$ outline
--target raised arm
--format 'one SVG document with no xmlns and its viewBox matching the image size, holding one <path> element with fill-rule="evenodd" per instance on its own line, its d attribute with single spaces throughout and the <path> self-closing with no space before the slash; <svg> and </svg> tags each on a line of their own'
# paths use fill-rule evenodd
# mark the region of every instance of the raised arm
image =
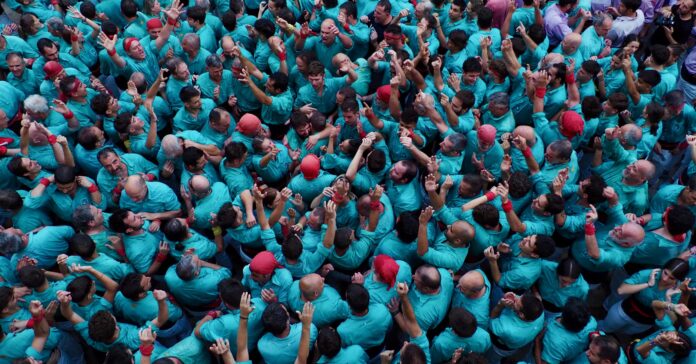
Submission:
<svg viewBox="0 0 696 364">
<path fill-rule="evenodd" d="M 631 61 L 629 57 L 625 57 L 622 61 L 622 67 L 625 77 L 626 87 L 629 95 L 634 104 L 639 104 L 641 96 L 635 84 L 634 76 L 633 71 L 631 65 Z"/>
<path fill-rule="evenodd" d="M 585 243 L 587 252 L 590 257 L 594 259 L 599 259 L 600 255 L 600 251 L 595 233 L 595 228 L 594 223 L 598 217 L 597 212 L 594 206 L 590 205 L 591 210 L 586 213 L 585 238 Z"/>
<path fill-rule="evenodd" d="M 399 282 L 397 286 L 397 292 L 401 301 L 401 308 L 402 314 L 395 316 L 395 319 L 401 328 L 403 330 L 412 338 L 416 338 L 422 335 L 422 331 L 416 319 L 415 312 L 408 296 L 409 286 L 403 282 Z"/>
<path fill-rule="evenodd" d="M 156 39 L 155 42 L 156 49 L 159 51 L 168 41 L 171 34 L 175 26 L 184 7 L 179 0 L 174 0 L 169 8 L 162 11 L 167 17 L 167 21 L 162 30 Z"/>
<path fill-rule="evenodd" d="M 311 332 L 312 321 L 314 310 L 314 305 L 308 301 L 304 303 L 302 314 L 298 312 L 302 325 L 302 329 L 300 343 L 298 349 L 298 354 L 294 363 L 297 364 L 306 364 L 308 359 L 310 350 Z"/>
<path fill-rule="evenodd" d="M 84 321 L 84 319 L 73 311 L 71 306 L 72 298 L 70 292 L 66 291 L 57 291 L 57 298 L 60 303 L 60 311 L 63 317 L 70 321 L 74 325 L 78 324 Z"/>
<path fill-rule="evenodd" d="M 417 254 L 422 257 L 426 254 L 429 248 L 428 239 L 428 232 L 427 234 L 428 227 L 428 223 L 432 217 L 433 213 L 433 208 L 430 206 L 428 206 L 422 210 L 419 218 L 419 222 L 417 242 Z"/>
<path fill-rule="evenodd" d="M 518 233 L 524 233 L 526 230 L 526 224 L 520 220 L 513 208 L 512 204 L 508 197 L 509 192 L 507 182 L 505 182 L 498 186 L 498 192 L 501 198 L 502 206 L 504 212 L 507 220 L 510 226 L 511 231 Z"/>
<path fill-rule="evenodd" d="M 150 322 L 157 327 L 160 328 L 166 324 L 169 318 L 169 311 L 167 303 L 167 293 L 162 290 L 153 290 L 153 296 L 156 300 L 158 305 L 158 316 Z"/>
<path fill-rule="evenodd" d="M 366 136 L 362 141 L 351 162 L 346 172 L 346 177 L 350 182 L 354 181 L 356 177 L 361 164 L 363 161 L 363 156 L 366 150 L 368 150 L 372 145 L 375 137 Z"/>
<path fill-rule="evenodd" d="M 251 304 L 251 295 L 247 292 L 243 292 L 240 301 L 240 309 L 239 322 L 237 334 L 237 360 L 241 362 L 249 360 L 248 341 L 248 322 L 249 316 L 255 308 Z"/>
</svg>

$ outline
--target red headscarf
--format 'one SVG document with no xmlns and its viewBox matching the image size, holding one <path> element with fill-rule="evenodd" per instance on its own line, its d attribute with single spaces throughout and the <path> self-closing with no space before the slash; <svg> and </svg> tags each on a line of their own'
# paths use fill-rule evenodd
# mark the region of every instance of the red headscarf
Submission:
<svg viewBox="0 0 696 364">
<path fill-rule="evenodd" d="M 268 251 L 264 251 L 257 254 L 252 260 L 249 265 L 252 272 L 265 275 L 272 274 L 276 268 L 282 268 L 283 266 L 277 261 L 272 253 Z"/>
<path fill-rule="evenodd" d="M 386 283 L 390 289 L 394 286 L 398 272 L 400 267 L 393 258 L 389 256 L 384 254 L 380 254 L 375 258 L 374 263 L 374 267 L 375 271 L 382 279 Z"/>
</svg>

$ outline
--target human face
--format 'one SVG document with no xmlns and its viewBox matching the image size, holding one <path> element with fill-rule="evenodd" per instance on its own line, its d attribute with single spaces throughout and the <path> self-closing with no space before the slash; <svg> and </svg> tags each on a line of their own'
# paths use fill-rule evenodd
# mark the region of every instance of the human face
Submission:
<svg viewBox="0 0 696 364">
<path fill-rule="evenodd" d="M 458 190 L 459 195 L 463 197 L 469 197 L 473 196 L 478 193 L 469 183 L 463 180 L 462 180 L 459 185 Z"/>
<path fill-rule="evenodd" d="M 300 137 L 304 138 L 308 137 L 311 132 L 311 124 L 309 123 L 305 123 L 307 124 L 304 124 L 295 130 Z"/>
<path fill-rule="evenodd" d="M 508 107 L 504 104 L 498 103 L 489 103 L 489 104 L 488 108 L 492 116 L 498 118 L 498 117 L 502 117 L 504 115 L 509 111 Z"/>
<path fill-rule="evenodd" d="M 207 160 L 204 156 L 197 160 L 195 165 L 194 166 L 190 166 L 191 171 L 198 172 L 202 171 L 206 165 L 207 164 Z"/>
<path fill-rule="evenodd" d="M 488 151 L 490 149 L 494 146 L 495 142 L 495 141 L 489 143 L 485 142 L 483 142 L 479 137 L 478 141 L 479 147 L 479 151 L 484 152 Z"/>
<path fill-rule="evenodd" d="M 306 63 L 300 57 L 296 57 L 295 62 L 296 60 L 296 65 L 299 71 L 301 72 L 305 72 L 307 67 Z"/>
<path fill-rule="evenodd" d="M 537 236 L 533 235 L 532 236 L 528 236 L 523 239 L 519 244 L 519 248 L 525 253 L 529 255 L 535 254 L 534 252 L 536 248 L 536 237 Z"/>
<path fill-rule="evenodd" d="M 87 85 L 82 82 L 76 79 L 75 83 L 79 83 L 75 88 L 75 90 L 72 95 L 74 97 L 85 97 L 87 94 Z"/>
<path fill-rule="evenodd" d="M 462 78 L 465 83 L 471 85 L 469 84 L 474 84 L 479 77 L 480 76 L 480 72 L 467 72 L 463 74 Z"/>
<path fill-rule="evenodd" d="M 566 276 L 558 276 L 559 284 L 562 289 L 571 285 L 577 281 L 577 279 Z"/>
<path fill-rule="evenodd" d="M 349 147 L 349 143 L 350 144 L 348 139 L 344 139 L 339 145 L 339 148 L 343 154 L 348 154 Z"/>
<path fill-rule="evenodd" d="M 201 109 L 202 105 L 202 101 L 200 95 L 198 96 L 192 97 L 188 103 L 185 103 L 186 107 L 193 110 L 197 110 Z"/>
<path fill-rule="evenodd" d="M 41 169 L 41 165 L 34 160 L 27 158 L 22 158 L 22 166 L 30 173 L 38 173 Z"/>
<path fill-rule="evenodd" d="M 146 275 L 142 275 L 140 284 L 141 288 L 145 291 L 149 291 L 152 287 L 151 282 L 151 277 L 150 277 Z"/>
<path fill-rule="evenodd" d="M 6 228 L 8 229 L 4 229 L 4 232 L 20 237 L 22 241 L 23 247 L 26 247 L 28 243 L 28 237 L 21 229 L 15 228 Z"/>
<path fill-rule="evenodd" d="M 231 122 L 231 117 L 229 113 L 227 112 L 223 112 L 221 117 L 219 121 L 218 122 L 211 125 L 215 130 L 221 132 L 225 132 L 229 129 Z"/>
<path fill-rule="evenodd" d="M 66 194 L 71 194 L 76 191 L 77 183 L 75 182 L 70 182 L 72 183 L 62 184 L 56 183 L 56 187 L 59 192 Z"/>
<path fill-rule="evenodd" d="M 257 273 L 252 271 L 251 276 L 252 280 L 256 282 L 260 285 L 264 285 L 266 283 L 271 279 L 272 275 L 265 275 Z"/>
<path fill-rule="evenodd" d="M 130 228 L 134 230 L 137 230 L 141 228 L 144 224 L 144 220 L 142 216 L 138 214 L 132 213 L 134 212 L 129 212 L 124 221 L 125 224 Z"/>
<path fill-rule="evenodd" d="M 351 111 L 347 111 L 343 112 L 343 114 L 344 120 L 346 124 L 346 125 L 355 126 L 357 123 L 359 114 L 357 112 Z"/>
<path fill-rule="evenodd" d="M 139 41 L 135 41 L 131 44 L 130 51 L 128 52 L 131 57 L 137 60 L 141 60 L 145 59 L 145 52 L 143 47 L 140 43 Z"/>
<path fill-rule="evenodd" d="M 624 47 L 624 50 L 628 52 L 629 54 L 633 54 L 639 49 L 640 45 L 641 44 L 637 41 L 632 41 Z"/>
<path fill-rule="evenodd" d="M 321 75 L 309 75 L 308 79 L 313 88 L 318 91 L 322 90 L 324 85 L 324 76 L 323 74 Z"/>
<path fill-rule="evenodd" d="M 599 356 L 600 352 L 600 348 L 593 342 L 591 342 L 588 349 L 585 353 L 586 356 L 588 360 L 591 364 L 600 364 L 602 361 L 601 357 Z"/>
<path fill-rule="evenodd" d="M 674 275 L 673 275 L 671 270 L 667 269 L 663 269 L 660 278 L 661 283 L 663 283 L 663 285 L 671 287 L 677 284 L 678 281 Z"/>
<path fill-rule="evenodd" d="M 7 62 L 8 68 L 13 75 L 18 78 L 22 76 L 25 67 L 24 64 L 23 60 L 19 57 L 11 57 Z"/>
<path fill-rule="evenodd" d="M 179 79 L 180 80 L 188 80 L 190 73 L 187 64 L 183 62 L 182 62 L 177 65 L 175 72 L 175 78 Z"/>
<path fill-rule="evenodd" d="M 266 138 L 263 142 L 261 146 L 261 148 L 262 152 L 266 154 L 271 152 L 274 148 L 275 150 L 275 145 L 270 139 Z"/>
<path fill-rule="evenodd" d="M 100 159 L 100 162 L 102 165 L 110 174 L 115 175 L 119 174 L 125 170 L 125 166 L 122 162 L 119 156 L 114 153 L 107 153 L 106 156 Z"/>
<path fill-rule="evenodd" d="M 383 6 L 376 6 L 374 12 L 374 17 L 376 22 L 383 24 L 388 20 L 389 14 L 384 8 Z"/>
<path fill-rule="evenodd" d="M 138 133 L 144 129 L 145 122 L 140 118 L 134 115 L 131 119 L 130 132 L 133 133 Z"/>
<path fill-rule="evenodd" d="M 385 32 L 384 35 L 384 40 L 386 41 L 387 45 L 395 49 L 401 48 L 401 44 L 402 36 L 398 34 L 391 33 Z"/>
<path fill-rule="evenodd" d="M 439 144 L 441 152 L 444 153 L 450 153 L 454 152 L 454 146 L 449 137 L 447 137 Z"/>
<path fill-rule="evenodd" d="M 331 31 L 333 26 L 329 23 L 325 23 L 321 25 L 320 32 L 321 39 L 324 44 L 332 44 L 335 39 L 336 35 Z"/>
<path fill-rule="evenodd" d="M 153 29 L 149 29 L 148 32 L 149 36 L 150 34 L 150 38 L 154 40 L 155 39 L 158 37 L 162 30 L 162 28 L 155 28 Z"/>
<path fill-rule="evenodd" d="M 602 37 L 606 36 L 608 32 L 611 28 L 613 23 L 611 19 L 608 19 L 598 26 L 595 26 L 595 32 L 596 32 L 598 36 Z"/>
<path fill-rule="evenodd" d="M 578 71 L 577 76 L 578 81 L 582 83 L 584 83 L 589 81 L 592 79 L 592 75 L 590 74 L 581 67 Z"/>
<path fill-rule="evenodd" d="M 54 45 L 50 46 L 52 47 L 48 47 L 44 48 L 44 58 L 48 61 L 57 61 L 58 59 L 59 53 L 58 48 Z"/>
<path fill-rule="evenodd" d="M 451 5 L 448 14 L 450 18 L 450 20 L 455 21 L 461 19 L 462 15 L 462 10 L 459 6 L 455 5 Z"/>
<path fill-rule="evenodd" d="M 93 222 L 95 226 L 97 226 L 103 224 L 104 220 L 103 211 L 99 208 L 95 207 L 94 205 L 90 205 L 90 210 L 93 217 Z"/>
<path fill-rule="evenodd" d="M 399 161 L 400 162 L 395 163 L 392 168 L 390 172 L 390 178 L 395 182 L 399 182 L 403 181 L 405 173 L 407 172 L 407 168 L 403 162 Z"/>
<path fill-rule="evenodd" d="M 463 110 L 462 102 L 458 97 L 454 97 L 451 101 L 452 110 L 457 114 L 461 114 Z"/>
<path fill-rule="evenodd" d="M 679 3 L 678 10 L 679 14 L 683 16 L 687 16 L 688 14 L 693 12 L 694 6 L 694 1 L 692 0 L 683 0 Z"/>
<path fill-rule="evenodd" d="M 0 110 L 0 130 L 3 130 L 7 128 L 9 121 L 9 119 L 4 111 Z"/>
<path fill-rule="evenodd" d="M 539 213 L 543 213 L 548 203 L 547 199 L 545 195 L 540 195 L 540 196 L 533 200 L 532 203 L 532 207 L 535 212 Z"/>
</svg>

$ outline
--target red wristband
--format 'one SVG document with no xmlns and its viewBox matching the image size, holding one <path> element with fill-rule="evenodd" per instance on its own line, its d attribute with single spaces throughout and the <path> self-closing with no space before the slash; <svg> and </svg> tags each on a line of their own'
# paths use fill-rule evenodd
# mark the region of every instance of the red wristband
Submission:
<svg viewBox="0 0 696 364">
<path fill-rule="evenodd" d="M 546 92 L 546 88 L 536 88 L 535 92 L 535 96 L 538 98 L 543 99 L 545 96 Z"/>
<path fill-rule="evenodd" d="M 4 156 L 7 152 L 7 147 L 5 146 L 0 146 L 0 156 Z"/>
<path fill-rule="evenodd" d="M 596 229 L 593 223 L 586 223 L 585 226 L 585 235 L 595 235 Z"/>
<path fill-rule="evenodd" d="M 57 0 L 51 0 L 50 3 L 50 4 L 54 6 L 58 6 L 59 5 L 59 1 Z"/>
<path fill-rule="evenodd" d="M 45 187 L 48 187 L 51 183 L 51 181 L 47 178 L 41 178 L 39 182 L 39 183 Z"/>
<path fill-rule="evenodd" d="M 210 310 L 212 311 L 208 311 L 206 315 L 212 317 L 214 319 L 218 318 L 220 315 L 220 313 L 219 312 L 215 310 Z"/>
<path fill-rule="evenodd" d="M 155 175 L 151 174 L 145 174 L 144 176 L 147 180 L 151 182 L 152 181 L 154 181 L 156 179 Z"/>
<path fill-rule="evenodd" d="M 29 319 L 26 324 L 26 327 L 31 329 L 32 328 L 43 320 L 45 316 L 45 313 L 42 309 L 42 312 L 38 315 Z"/>
<path fill-rule="evenodd" d="M 99 191 L 97 185 L 95 184 L 91 184 L 93 185 L 89 185 L 91 186 L 87 188 L 89 189 L 87 189 L 89 193 L 94 193 Z"/>
<path fill-rule="evenodd" d="M 117 52 L 116 53 L 116 49 L 110 49 L 112 50 L 107 50 L 107 54 L 110 56 L 114 56 Z"/>
<path fill-rule="evenodd" d="M 414 139 L 415 137 L 415 132 L 411 129 L 407 131 L 409 131 L 409 138 Z"/>
<path fill-rule="evenodd" d="M 65 120 L 69 120 L 75 117 L 74 113 L 72 111 L 68 111 L 68 113 L 64 114 L 63 115 L 63 116 Z"/>
<path fill-rule="evenodd" d="M 186 219 L 186 221 L 187 225 L 191 225 L 194 221 L 194 217 L 192 216 L 188 216 Z"/>
<path fill-rule="evenodd" d="M 54 135 L 49 135 L 48 138 L 48 140 L 51 145 L 56 144 L 57 140 L 57 137 Z"/>
<path fill-rule="evenodd" d="M 371 201 L 370 204 L 370 210 L 372 211 L 379 210 L 381 207 L 381 202 L 379 201 Z"/>
<path fill-rule="evenodd" d="M 27 329 L 32 329 L 34 326 L 36 322 L 34 318 L 33 317 L 29 319 L 28 319 L 25 326 L 26 326 Z"/>
<path fill-rule="evenodd" d="M 282 61 L 286 61 L 287 59 L 287 53 L 285 52 L 281 52 L 278 56 L 279 59 L 282 63 Z"/>
<path fill-rule="evenodd" d="M 567 84 L 574 84 L 576 80 L 575 79 L 575 75 L 571 72 L 567 73 L 565 79 Z"/>
<path fill-rule="evenodd" d="M 117 194 L 115 195 L 120 195 L 122 191 L 122 188 L 118 187 L 115 187 L 113 191 L 113 193 Z"/>
<path fill-rule="evenodd" d="M 72 34 L 70 40 L 71 38 L 71 42 L 75 42 L 79 40 L 79 37 L 76 35 Z"/>
<path fill-rule="evenodd" d="M 125 248 L 120 248 L 116 250 L 116 253 L 121 257 L 126 257 L 126 253 L 124 249 Z"/>
<path fill-rule="evenodd" d="M 489 191 L 484 194 L 484 195 L 489 202 L 495 199 L 496 198 L 496 194 L 490 191 Z"/>
<path fill-rule="evenodd" d="M 166 260 L 168 255 L 164 253 L 158 253 L 155 258 L 155 262 L 161 263 L 165 261 Z"/>
<path fill-rule="evenodd" d="M 343 25 L 343 29 L 348 32 L 351 32 L 350 25 L 348 23 L 344 23 Z"/>
<path fill-rule="evenodd" d="M 505 213 L 511 212 L 513 210 L 513 206 L 511 201 L 509 200 L 503 203 L 502 204 L 502 208 Z"/>
<path fill-rule="evenodd" d="M 151 356 L 152 353 L 154 349 L 154 345 L 150 344 L 148 345 L 140 345 L 139 350 L 141 354 L 141 356 Z"/>
<path fill-rule="evenodd" d="M 532 153 L 531 148 L 528 147 L 520 151 L 524 157 L 532 157 Z"/>
<path fill-rule="evenodd" d="M 167 24 L 172 26 L 176 26 L 177 22 L 177 20 L 175 19 L 169 18 L 168 16 L 167 20 Z"/>
</svg>

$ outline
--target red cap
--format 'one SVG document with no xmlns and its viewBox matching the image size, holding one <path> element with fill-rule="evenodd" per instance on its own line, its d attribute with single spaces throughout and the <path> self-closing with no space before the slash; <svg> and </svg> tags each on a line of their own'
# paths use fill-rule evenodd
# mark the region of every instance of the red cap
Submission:
<svg viewBox="0 0 696 364">
<path fill-rule="evenodd" d="M 162 28 L 163 26 L 163 24 L 161 20 L 157 18 L 152 18 L 154 19 L 151 19 L 146 22 L 147 30 L 157 29 L 158 28 Z"/>
<path fill-rule="evenodd" d="M 239 121 L 235 129 L 239 131 L 243 134 L 248 135 L 256 135 L 257 131 L 261 125 L 261 122 L 259 118 L 253 114 L 247 113 L 242 116 Z"/>
<path fill-rule="evenodd" d="M 282 264 L 281 266 L 270 251 L 264 251 L 257 254 L 252 260 L 249 265 L 251 271 L 255 273 L 266 275 L 273 274 L 276 268 L 282 268 Z"/>
<path fill-rule="evenodd" d="M 491 125 L 487 124 L 485 124 L 480 126 L 477 132 L 478 140 L 486 144 L 490 144 L 494 142 L 495 140 L 497 131 L 496 128 Z"/>
<path fill-rule="evenodd" d="M 390 290 L 395 284 L 397 275 L 399 271 L 400 267 L 394 259 L 389 256 L 384 254 L 379 254 L 375 259 L 373 264 L 375 271 L 389 287 Z"/>
<path fill-rule="evenodd" d="M 130 38 L 126 38 L 123 43 L 124 50 L 127 52 L 129 52 L 134 42 L 137 41 L 137 38 L 133 37 L 128 37 Z"/>
<path fill-rule="evenodd" d="M 46 75 L 46 79 L 48 79 L 56 76 L 61 73 L 64 69 L 63 66 L 56 61 L 49 61 L 44 64 L 43 69 Z"/>
<path fill-rule="evenodd" d="M 388 103 L 390 98 L 391 92 L 391 86 L 389 85 L 382 85 L 384 86 L 380 86 L 377 90 L 377 98 L 384 103 Z M 398 92 L 397 90 L 397 95 L 399 95 Z"/>
<path fill-rule="evenodd" d="M 581 134 L 584 130 L 584 121 L 578 113 L 574 111 L 567 111 L 562 114 L 560 120 L 560 124 L 562 127 L 561 134 L 570 139 L 576 136 Z"/>
<path fill-rule="evenodd" d="M 320 160 L 315 154 L 309 154 L 303 158 L 300 165 L 300 169 L 303 174 L 305 179 L 310 180 L 317 178 L 320 172 Z"/>
</svg>

